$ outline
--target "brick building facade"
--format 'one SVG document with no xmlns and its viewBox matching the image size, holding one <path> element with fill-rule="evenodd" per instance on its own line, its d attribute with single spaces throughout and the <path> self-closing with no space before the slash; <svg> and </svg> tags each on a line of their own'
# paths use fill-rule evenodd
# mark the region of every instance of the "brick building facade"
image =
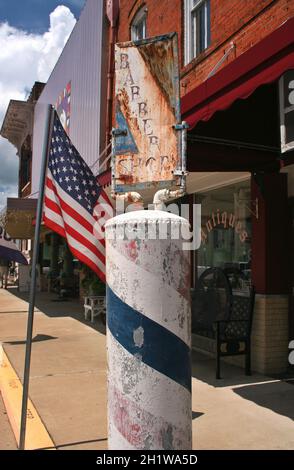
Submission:
<svg viewBox="0 0 294 470">
<path fill-rule="evenodd" d="M 254 369 L 264 373 L 278 373 L 287 369 L 288 343 L 294 333 L 292 287 L 294 278 L 290 255 L 293 251 L 293 235 L 290 228 L 293 217 L 294 178 L 293 151 L 288 152 L 286 158 L 281 155 L 278 82 L 281 75 L 294 67 L 293 47 L 294 39 L 294 3 L 290 0 L 231 1 L 217 0 L 121 0 L 116 33 L 116 42 L 142 39 L 174 31 L 178 32 L 182 106 L 182 116 L 189 123 L 187 164 L 189 172 L 188 189 L 190 203 L 199 201 L 202 205 L 202 221 L 203 233 L 207 232 L 211 213 L 229 214 L 233 212 L 242 222 L 247 238 L 243 245 L 224 224 L 206 235 L 201 247 L 192 257 L 194 286 L 202 271 L 209 266 L 243 270 L 243 282 L 250 281 L 257 290 L 252 338 L 253 355 L 252 360 Z M 201 339 L 201 347 L 211 347 L 208 342 Z"/>
<path fill-rule="evenodd" d="M 151 0 L 120 0 L 120 13 L 117 34 L 117 41 L 122 42 L 131 40 L 131 29 L 132 21 L 141 8 L 147 8 L 147 36 L 149 37 L 175 31 L 179 34 L 179 53 L 181 69 L 181 94 L 184 95 L 203 82 L 233 41 L 236 47 L 233 52 L 221 66 L 225 66 L 275 30 L 294 15 L 294 3 L 290 0 L 261 0 L 257 2 L 253 0 L 233 0 L 229 1 L 219 0 L 210 0 L 210 23 L 211 27 L 210 38 L 210 45 L 197 57 L 185 65 L 184 51 L 185 47 L 185 32 L 184 28 L 185 22 L 184 0 L 167 0 L 163 1 Z"/>
</svg>

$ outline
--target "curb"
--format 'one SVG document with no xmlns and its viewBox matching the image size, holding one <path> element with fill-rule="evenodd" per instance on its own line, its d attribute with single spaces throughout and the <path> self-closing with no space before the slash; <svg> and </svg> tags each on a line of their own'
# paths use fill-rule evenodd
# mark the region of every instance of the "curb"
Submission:
<svg viewBox="0 0 294 470">
<path fill-rule="evenodd" d="M 0 345 L 0 390 L 7 413 L 17 444 L 19 444 L 19 434 L 21 418 L 21 414 L 22 396 L 23 388 L 20 380 L 9 360 L 1 344 Z M 56 450 L 55 445 L 50 436 L 36 409 L 29 398 L 28 402 L 26 431 L 25 450 L 47 449 Z"/>
</svg>

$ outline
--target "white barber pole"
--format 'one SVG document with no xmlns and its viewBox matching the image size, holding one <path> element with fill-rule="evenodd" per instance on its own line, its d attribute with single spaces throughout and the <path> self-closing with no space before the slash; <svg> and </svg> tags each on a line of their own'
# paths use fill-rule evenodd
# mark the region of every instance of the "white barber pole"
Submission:
<svg viewBox="0 0 294 470">
<path fill-rule="evenodd" d="M 192 430 L 191 407 L 191 361 L 190 357 L 191 339 L 190 282 L 190 251 L 183 251 L 182 231 L 189 229 L 188 221 L 178 216 L 158 210 L 150 211 L 140 210 L 115 217 L 106 223 L 107 311 L 108 387 L 108 449 L 145 450 L 191 450 Z"/>
</svg>

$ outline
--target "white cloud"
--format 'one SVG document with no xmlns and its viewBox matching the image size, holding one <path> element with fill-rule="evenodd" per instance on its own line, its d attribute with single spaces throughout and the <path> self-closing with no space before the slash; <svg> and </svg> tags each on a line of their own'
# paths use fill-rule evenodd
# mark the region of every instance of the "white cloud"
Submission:
<svg viewBox="0 0 294 470">
<path fill-rule="evenodd" d="M 35 81 L 42 81 L 46 82 L 76 22 L 74 16 L 67 7 L 60 5 L 50 15 L 50 26 L 48 31 L 41 35 L 31 34 L 25 31 L 14 28 L 7 23 L 0 23 L 0 127 L 10 100 L 15 99 L 22 100 L 27 98 L 28 91 L 30 91 Z M 16 192 L 18 160 L 15 148 L 4 139 L 0 137 L 0 211 L 4 199 L 3 192 L 7 191 L 11 194 Z"/>
<path fill-rule="evenodd" d="M 58 6 L 50 15 L 50 30 L 43 35 L 44 45 L 38 65 L 38 77 L 40 81 L 47 81 L 48 78 L 74 26 L 76 21 L 70 10 L 64 6 Z"/>
</svg>

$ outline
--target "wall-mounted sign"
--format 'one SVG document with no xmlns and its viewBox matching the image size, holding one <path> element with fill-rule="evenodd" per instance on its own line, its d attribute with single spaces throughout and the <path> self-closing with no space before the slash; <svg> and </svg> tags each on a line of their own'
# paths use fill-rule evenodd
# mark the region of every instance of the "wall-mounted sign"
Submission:
<svg viewBox="0 0 294 470">
<path fill-rule="evenodd" d="M 280 78 L 279 85 L 280 114 L 281 143 L 281 151 L 285 152 L 294 148 L 294 70 L 289 70 Z"/>
<path fill-rule="evenodd" d="M 111 25 L 111 26 L 115 26 L 119 13 L 119 0 L 107 0 L 106 7 L 106 13 Z"/>
<path fill-rule="evenodd" d="M 55 107 L 58 114 L 63 127 L 67 134 L 71 133 L 70 132 L 70 122 L 71 100 L 71 82 L 68 82 L 68 83 L 59 96 Z"/>
<path fill-rule="evenodd" d="M 114 191 L 123 192 L 143 189 L 147 187 L 168 187 L 175 183 L 175 173 L 181 153 L 181 133 L 174 129 L 173 125 L 181 123 L 180 104 L 177 33 L 172 34 L 139 41 L 116 44 L 115 53 L 115 73 L 116 85 L 115 89 L 116 101 L 115 105 L 116 129 L 113 147 L 113 173 Z"/>
</svg>

